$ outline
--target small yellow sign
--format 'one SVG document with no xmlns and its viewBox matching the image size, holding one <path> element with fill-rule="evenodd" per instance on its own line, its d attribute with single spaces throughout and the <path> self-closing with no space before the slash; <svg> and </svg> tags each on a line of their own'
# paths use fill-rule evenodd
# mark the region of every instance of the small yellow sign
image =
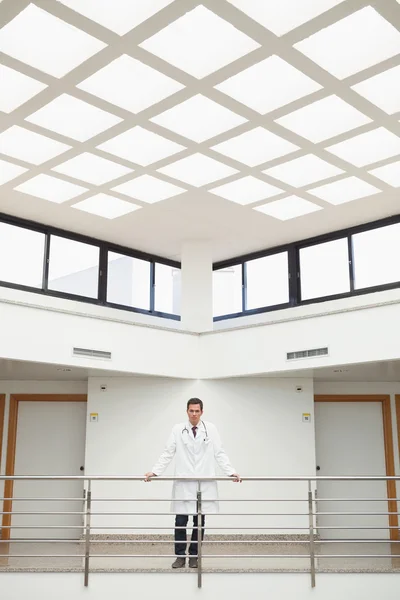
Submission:
<svg viewBox="0 0 400 600">
<path fill-rule="evenodd" d="M 303 422 L 311 422 L 311 414 L 309 413 L 304 413 L 303 412 L 302 417 Z"/>
<path fill-rule="evenodd" d="M 90 422 L 97 422 L 98 420 L 98 413 L 90 413 Z"/>
</svg>

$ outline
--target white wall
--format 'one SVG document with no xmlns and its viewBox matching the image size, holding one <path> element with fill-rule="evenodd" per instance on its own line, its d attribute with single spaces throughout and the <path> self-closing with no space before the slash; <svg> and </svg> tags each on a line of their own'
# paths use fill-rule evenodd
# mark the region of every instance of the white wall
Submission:
<svg viewBox="0 0 400 600">
<path fill-rule="evenodd" d="M 199 376 L 208 378 L 253 375 L 261 373 L 284 373 L 293 370 L 376 361 L 400 359 L 400 303 L 376 305 L 373 309 L 364 307 L 357 309 L 291 319 L 288 310 L 283 321 L 277 320 L 258 326 L 201 335 L 201 351 L 203 371 Z M 329 347 L 329 356 L 291 361 L 286 361 L 286 352 L 322 347 Z"/>
<path fill-rule="evenodd" d="M 199 361 L 199 337 L 189 333 L 175 332 L 145 324 L 137 323 L 129 319 L 130 314 L 123 311 L 79 303 L 73 303 L 78 313 L 71 312 L 72 308 L 68 301 L 55 298 L 41 299 L 30 293 L 29 299 L 20 292 L 15 294 L 16 290 L 6 290 L 7 294 L 3 294 L 5 288 L 0 291 L 2 297 L 7 296 L 7 301 L 0 301 L 0 316 L 2 323 L 2 330 L 0 338 L 0 357 L 12 359 L 103 369 L 133 373 L 138 373 L 176 377 L 194 377 L 197 373 Z M 112 360 L 108 361 L 73 357 L 72 352 L 73 346 L 112 352 Z M 30 304 L 35 301 L 44 300 L 48 303 L 43 308 Z"/>
<path fill-rule="evenodd" d="M 291 370 L 395 359 L 400 359 L 400 290 L 393 290 L 399 297 L 392 294 L 379 296 L 382 300 L 369 305 L 366 298 L 350 298 L 347 309 L 343 302 L 322 304 L 269 314 L 269 321 L 261 325 L 202 334 L 198 335 L 169 327 L 180 327 L 177 322 L 92 305 L 36 295 L 0 287 L 0 317 L 2 321 L 2 334 L 0 338 L 0 357 L 13 359 L 78 366 L 137 374 L 184 378 L 210 379 L 273 373 L 285 373 Z M 298 361 L 286 362 L 286 352 L 325 346 L 329 347 L 329 356 Z M 71 357 L 73 346 L 112 351 L 112 361 L 103 361 Z"/>
<path fill-rule="evenodd" d="M 120 600 L 130 600 L 135 597 L 144 600 L 157 600 L 161 597 L 165 600 L 176 600 L 179 585 L 179 597 L 189 600 L 200 597 L 204 600 L 212 600 L 216 598 L 238 600 L 245 598 L 276 600 L 350 600 L 398 600 L 399 592 L 399 574 L 388 573 L 384 574 L 369 573 L 365 574 L 317 574 L 316 587 L 311 589 L 309 573 L 211 573 L 203 575 L 203 586 L 200 591 L 197 587 L 197 574 L 143 573 L 91 573 L 88 588 L 83 587 L 83 573 L 2 573 L 2 591 L 6 600 L 20 600 L 28 597 L 32 600 L 67 600 L 73 599 L 107 600 L 111 597 Z"/>
<path fill-rule="evenodd" d="M 296 381 L 260 378 L 204 381 L 138 378 L 89 378 L 88 411 L 99 413 L 98 423 L 87 423 L 86 474 L 139 475 L 150 470 L 161 452 L 173 424 L 186 420 L 186 401 L 194 395 L 204 400 L 204 419 L 215 423 L 218 427 L 226 450 L 234 467 L 244 476 L 307 476 L 315 474 L 314 429 L 312 424 L 302 422 L 302 413 L 313 413 L 313 388 L 311 380 L 302 380 L 303 393 L 295 393 Z M 231 482 L 220 482 L 220 498 L 307 498 L 307 484 L 292 482 L 274 483 L 245 482 L 239 485 Z M 243 527 L 257 527 L 251 533 L 260 533 L 259 526 L 274 528 L 263 532 L 283 531 L 282 527 L 308 527 L 307 517 L 220 517 L 208 517 L 209 533 L 218 533 L 213 527 L 238 527 L 236 533 L 243 532 Z M 171 498 L 171 482 L 153 482 L 149 483 L 140 482 L 98 483 L 94 484 L 94 494 L 101 497 Z M 279 512 L 304 512 L 307 503 L 291 503 L 271 502 L 267 504 L 244 502 L 221 502 L 221 512 Z M 171 533 L 171 516 L 154 518 L 114 517 L 93 517 L 94 528 L 107 524 L 117 526 L 141 526 L 144 532 L 147 526 L 161 526 L 167 529 L 152 533 Z M 113 504 L 104 502 L 95 504 L 100 510 L 133 512 L 170 511 L 170 502 L 162 502 L 158 505 L 142 502 Z M 173 475 L 173 464 L 164 475 Z M 106 392 L 100 391 L 100 384 L 107 384 Z M 298 534 L 307 531 L 291 530 Z"/>
</svg>

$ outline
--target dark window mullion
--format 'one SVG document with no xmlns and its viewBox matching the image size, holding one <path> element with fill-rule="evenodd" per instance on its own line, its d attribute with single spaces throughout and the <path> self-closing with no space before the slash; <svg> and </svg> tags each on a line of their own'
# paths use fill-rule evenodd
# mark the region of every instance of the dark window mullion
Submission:
<svg viewBox="0 0 400 600">
<path fill-rule="evenodd" d="M 48 291 L 48 281 L 49 271 L 50 249 L 50 233 L 46 233 L 45 236 L 44 252 L 43 263 L 42 284 L 42 288 L 44 291 Z"/>
<path fill-rule="evenodd" d="M 355 287 L 354 265 L 354 258 L 353 245 L 352 236 L 350 233 L 348 236 L 348 255 L 349 267 L 350 289 L 350 293 L 354 293 Z"/>
<path fill-rule="evenodd" d="M 105 303 L 107 300 L 107 286 L 108 264 L 108 250 L 105 244 L 100 245 L 99 262 L 98 285 L 98 298 L 100 302 Z"/>
<path fill-rule="evenodd" d="M 301 304 L 301 294 L 299 256 L 299 250 L 296 246 L 292 246 L 288 251 L 288 265 L 289 271 L 288 275 L 289 279 L 289 302 L 291 306 L 295 306 Z"/>
<path fill-rule="evenodd" d="M 246 311 L 247 307 L 247 263 L 245 262 L 243 263 L 242 264 L 242 312 Z"/>
<path fill-rule="evenodd" d="M 154 261 L 150 263 L 150 291 L 149 289 L 150 295 L 150 311 L 152 314 L 155 310 L 155 263 Z"/>
</svg>

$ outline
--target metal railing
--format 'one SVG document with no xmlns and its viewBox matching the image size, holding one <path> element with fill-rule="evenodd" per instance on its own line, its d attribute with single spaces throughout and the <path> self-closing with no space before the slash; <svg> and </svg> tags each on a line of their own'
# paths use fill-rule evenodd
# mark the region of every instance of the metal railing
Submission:
<svg viewBox="0 0 400 600">
<path fill-rule="evenodd" d="M 92 525 L 92 516 L 149 516 L 174 515 L 166 512 L 101 512 L 93 510 L 93 503 L 98 502 L 114 503 L 125 502 L 166 502 L 172 498 L 122 497 L 93 497 L 92 482 L 121 482 L 144 481 L 144 476 L 0 476 L 0 481 L 81 481 L 84 486 L 84 496 L 80 498 L 50 497 L 12 497 L 12 491 L 8 497 L 0 498 L 4 503 L 1 513 L 3 520 L 1 544 L 24 543 L 76 543 L 83 547 L 84 554 L 4 554 L 0 551 L 0 559 L 19 558 L 83 558 L 84 585 L 88 587 L 91 559 L 100 557 L 93 552 L 96 544 L 114 544 L 127 543 L 128 539 L 92 539 L 93 532 L 114 530 L 158 530 L 171 530 L 174 526 L 136 526 Z M 318 510 L 318 504 L 325 502 L 379 502 L 388 503 L 389 508 L 400 501 L 398 497 L 348 497 L 320 498 L 313 492 L 320 481 L 400 481 L 400 477 L 327 477 L 295 477 L 243 477 L 242 482 L 302 482 L 308 485 L 304 497 L 280 498 L 242 498 L 232 497 L 217 500 L 225 502 L 276 503 L 288 502 L 303 503 L 307 508 L 306 512 L 250 512 L 217 513 L 221 516 L 240 517 L 250 516 L 261 517 L 307 517 L 307 525 L 259 527 L 229 527 L 219 526 L 211 528 L 220 531 L 291 531 L 305 531 L 303 540 L 290 539 L 290 544 L 308 544 L 308 554 L 206 554 L 207 558 L 217 559 L 222 558 L 309 558 L 309 570 L 312 588 L 316 583 L 316 558 L 393 558 L 393 554 L 317 554 L 318 544 L 353 543 L 363 544 L 400 543 L 397 505 L 395 511 L 363 512 L 326 512 Z M 217 498 L 203 498 L 201 483 L 213 481 L 233 481 L 228 477 L 204 477 L 197 480 L 196 510 L 188 516 L 197 516 L 198 526 L 197 547 L 197 578 L 197 586 L 202 588 L 204 545 L 217 543 L 222 544 L 274 544 L 288 543 L 288 539 L 237 540 L 233 539 L 203 540 L 201 533 L 204 500 L 214 502 Z M 388 516 L 387 525 L 320 526 L 316 521 L 319 516 Z M 14 525 L 11 520 L 14 515 L 82 516 L 82 525 Z M 14 511 L 11 503 L 22 502 L 82 502 L 82 511 Z M 352 530 L 386 530 L 390 532 L 390 539 L 318 539 L 319 532 L 325 530 L 347 531 Z M 11 537 L 11 530 L 81 530 L 81 539 L 61 539 L 53 538 L 39 539 Z M 107 554 L 108 557 L 131 558 L 175 558 L 175 554 Z M 172 540 L 137 539 L 128 541 L 135 544 L 171 544 Z M 152 481 L 194 481 L 191 477 L 154 477 Z M 175 529 L 186 529 L 186 527 L 175 527 Z"/>
</svg>

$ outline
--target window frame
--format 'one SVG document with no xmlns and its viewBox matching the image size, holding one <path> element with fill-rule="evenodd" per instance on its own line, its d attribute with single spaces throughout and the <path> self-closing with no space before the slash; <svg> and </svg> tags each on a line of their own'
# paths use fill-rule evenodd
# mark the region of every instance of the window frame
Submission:
<svg viewBox="0 0 400 600">
<path fill-rule="evenodd" d="M 34 293 L 41 295 L 65 299 L 113 308 L 130 312 L 159 317 L 178 321 L 182 320 L 180 315 L 165 313 L 154 310 L 154 296 L 155 292 L 154 277 L 154 266 L 156 262 L 180 269 L 182 263 L 122 246 L 116 244 L 50 226 L 0 213 L 0 222 L 41 233 L 45 235 L 42 287 L 38 288 L 20 284 L 16 284 L 5 281 L 0 281 L 0 286 Z M 97 298 L 90 298 L 65 292 L 50 290 L 48 284 L 51 235 L 62 237 L 69 240 L 88 244 L 99 248 L 99 267 L 98 290 Z M 136 258 L 150 262 L 150 280 L 149 284 L 150 304 L 150 310 L 143 309 L 112 303 L 106 301 L 108 266 L 108 251 L 119 253 L 129 257 Z"/>
<path fill-rule="evenodd" d="M 322 302 L 335 300 L 383 291 L 400 288 L 400 281 L 355 290 L 354 279 L 354 252 L 352 240 L 353 235 L 395 224 L 400 223 L 400 214 L 368 223 L 355 226 L 287 244 L 222 261 L 213 264 L 213 270 L 230 267 L 236 265 L 242 265 L 242 280 L 243 284 L 242 297 L 242 311 L 234 314 L 213 316 L 214 322 L 269 312 L 299 306 L 303 306 Z M 301 300 L 300 257 L 300 249 L 342 239 L 347 238 L 349 262 L 350 291 L 333 295 Z M 247 292 L 247 282 L 245 265 L 248 261 L 273 255 L 284 251 L 288 251 L 289 303 L 273 306 L 262 307 L 246 311 L 244 302 Z"/>
</svg>

